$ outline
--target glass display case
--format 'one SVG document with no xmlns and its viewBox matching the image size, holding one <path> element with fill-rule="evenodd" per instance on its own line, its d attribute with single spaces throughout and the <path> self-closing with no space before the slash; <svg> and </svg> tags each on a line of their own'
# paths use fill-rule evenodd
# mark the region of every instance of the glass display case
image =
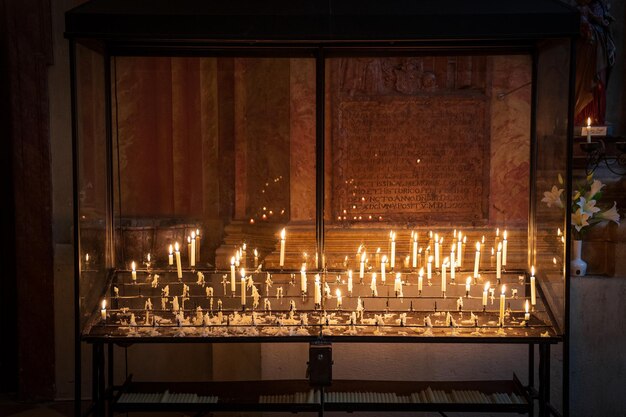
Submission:
<svg viewBox="0 0 626 417">
<path fill-rule="evenodd" d="M 254 6 L 255 24 L 222 5 L 205 5 L 201 14 L 208 22 L 225 21 L 200 36 L 194 18 L 159 2 L 153 11 L 95 0 L 68 13 L 66 30 L 71 43 L 75 158 L 77 328 L 79 340 L 92 343 L 195 342 L 441 342 L 550 344 L 562 342 L 567 336 L 568 208 L 555 205 L 553 186 L 567 196 L 570 190 L 572 50 L 576 14 L 565 7 L 548 1 L 544 13 L 557 13 L 549 31 L 526 33 L 514 24 L 507 38 L 494 27 L 492 34 L 453 25 L 473 15 L 478 25 L 489 13 L 451 8 L 446 31 L 432 22 L 417 30 L 405 18 L 429 15 L 428 11 L 409 9 L 393 28 L 381 23 L 386 13 L 370 3 L 368 13 L 352 15 L 346 4 L 333 11 L 288 7 L 272 26 Z M 319 35 L 316 21 L 334 17 L 335 30 Z M 352 19 L 380 22 L 360 30 L 345 23 Z M 509 15 L 522 26 L 522 10 L 490 10 Z M 104 29 L 111 16 L 124 16 L 117 29 Z M 162 25 L 168 11 L 176 32 Z M 250 31 L 236 32 L 249 23 Z"/>
</svg>

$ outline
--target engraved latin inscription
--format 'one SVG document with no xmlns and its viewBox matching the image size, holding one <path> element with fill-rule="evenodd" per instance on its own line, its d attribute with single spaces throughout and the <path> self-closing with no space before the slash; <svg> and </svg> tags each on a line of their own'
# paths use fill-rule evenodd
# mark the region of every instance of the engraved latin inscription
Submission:
<svg viewBox="0 0 626 417">
<path fill-rule="evenodd" d="M 455 94 L 423 97 L 395 97 L 388 100 L 343 101 L 339 103 L 337 122 L 333 137 L 333 213 L 336 220 L 419 222 L 427 220 L 431 223 L 459 222 L 476 222 L 487 218 L 488 182 L 484 180 L 489 167 L 489 139 L 486 130 L 486 99 L 482 94 L 468 95 Z"/>
</svg>

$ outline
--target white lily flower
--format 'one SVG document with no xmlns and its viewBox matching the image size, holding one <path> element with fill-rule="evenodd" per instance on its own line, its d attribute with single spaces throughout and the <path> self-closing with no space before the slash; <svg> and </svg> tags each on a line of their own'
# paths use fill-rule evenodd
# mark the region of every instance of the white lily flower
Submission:
<svg viewBox="0 0 626 417">
<path fill-rule="evenodd" d="M 618 224 L 620 223 L 620 216 L 617 210 L 616 206 L 616 202 L 614 200 L 614 204 L 612 208 L 603 212 L 600 213 L 595 217 L 604 220 L 612 221 Z"/>
<path fill-rule="evenodd" d="M 589 225 L 588 220 L 590 215 L 584 212 L 583 212 L 582 208 L 578 208 L 575 213 L 572 213 L 571 218 L 571 224 L 575 227 L 578 232 L 580 232 L 582 228 Z"/>
<path fill-rule="evenodd" d="M 585 194 L 584 198 L 586 199 L 590 199 L 595 196 L 598 192 L 600 192 L 603 187 L 607 184 L 604 184 L 600 181 L 596 179 L 597 180 L 594 180 L 590 187 L 590 190 Z"/>
<path fill-rule="evenodd" d="M 561 200 L 561 195 L 565 189 L 560 189 L 553 185 L 551 191 L 544 192 L 544 197 L 541 201 L 546 203 L 548 207 L 552 207 L 552 205 L 559 208 L 563 208 L 563 203 Z"/>
<path fill-rule="evenodd" d="M 591 217 L 596 213 L 600 211 L 600 208 L 599 208 L 595 206 L 596 202 L 596 200 L 591 200 L 587 201 L 585 197 L 580 197 L 580 199 L 577 203 L 577 204 L 581 209 Z"/>
</svg>

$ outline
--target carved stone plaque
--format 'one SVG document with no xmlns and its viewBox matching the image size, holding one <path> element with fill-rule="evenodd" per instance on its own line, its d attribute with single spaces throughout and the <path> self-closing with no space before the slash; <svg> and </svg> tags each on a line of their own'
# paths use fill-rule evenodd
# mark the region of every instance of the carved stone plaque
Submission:
<svg viewBox="0 0 626 417">
<path fill-rule="evenodd" d="M 374 221 L 440 224 L 451 223 L 480 223 L 488 218 L 489 157 L 488 102 L 484 94 L 475 92 L 468 94 L 447 94 L 412 96 L 379 97 L 375 100 L 356 99 L 337 102 L 332 140 L 333 152 L 333 187 L 332 200 L 333 216 L 336 221 Z"/>
</svg>

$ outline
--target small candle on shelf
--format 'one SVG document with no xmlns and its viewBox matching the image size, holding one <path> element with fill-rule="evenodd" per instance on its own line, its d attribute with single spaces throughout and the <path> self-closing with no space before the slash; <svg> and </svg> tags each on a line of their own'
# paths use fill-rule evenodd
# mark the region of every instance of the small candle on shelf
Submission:
<svg viewBox="0 0 626 417">
<path fill-rule="evenodd" d="M 381 262 L 381 249 L 379 246 L 376 250 L 375 257 L 375 267 L 376 267 L 380 266 Z"/>
<path fill-rule="evenodd" d="M 303 264 L 301 270 L 301 290 L 302 294 L 305 294 L 307 291 L 307 285 L 306 268 L 306 264 Z"/>
<path fill-rule="evenodd" d="M 496 230 L 496 233 L 494 241 L 494 248 L 497 248 L 500 241 L 500 230 L 498 227 Z"/>
<path fill-rule="evenodd" d="M 255 269 L 258 268 L 258 250 L 255 248 L 253 252 L 254 254 L 254 267 Z"/>
<path fill-rule="evenodd" d="M 285 244 L 286 232 L 285 228 L 283 228 L 280 235 L 280 249 L 279 266 L 282 267 L 284 266 L 285 254 Z"/>
<path fill-rule="evenodd" d="M 478 278 L 480 261 L 481 251 L 481 246 L 480 242 L 476 242 L 476 251 L 475 255 L 474 272 L 473 276 L 476 280 Z"/>
<path fill-rule="evenodd" d="M 483 311 L 487 310 L 486 309 L 487 302 L 489 289 L 490 287 L 490 283 L 488 282 L 485 283 L 482 299 Z"/>
<path fill-rule="evenodd" d="M 133 283 L 135 283 L 137 279 L 136 265 L 134 261 L 132 261 L 131 266 L 132 272 L 131 270 L 132 279 Z"/>
<path fill-rule="evenodd" d="M 179 279 L 182 279 L 182 269 L 180 252 L 180 248 L 178 242 L 175 242 L 174 249 L 175 249 L 175 253 L 177 269 L 177 275 Z"/>
<path fill-rule="evenodd" d="M 432 278 L 432 264 L 433 258 L 431 255 L 428 259 L 427 270 L 427 279 L 430 281 Z"/>
<path fill-rule="evenodd" d="M 384 255 L 382 258 L 380 266 L 381 268 L 381 282 L 384 283 L 386 282 L 386 269 L 387 257 Z"/>
<path fill-rule="evenodd" d="M 392 230 L 390 233 L 391 246 L 391 250 L 390 267 L 393 270 L 395 266 L 396 247 L 396 243 L 395 240 L 396 235 Z"/>
<path fill-rule="evenodd" d="M 462 266 L 462 245 L 463 241 L 462 237 L 463 235 L 461 231 L 459 231 L 457 237 L 458 235 L 457 244 L 457 257 L 456 264 L 460 269 Z"/>
<path fill-rule="evenodd" d="M 526 300 L 525 305 L 525 314 L 524 319 L 526 323 L 527 326 L 530 319 L 529 306 L 529 302 L 530 301 Z"/>
<path fill-rule="evenodd" d="M 502 243 L 498 243 L 498 248 L 496 256 L 496 277 L 499 283 L 501 279 L 502 261 Z"/>
<path fill-rule="evenodd" d="M 371 277 L 371 283 L 370 288 L 372 292 L 372 296 L 374 296 L 374 297 L 378 295 L 377 292 L 376 277 L 376 273 L 374 272 Z"/>
<path fill-rule="evenodd" d="M 531 275 L 530 279 L 531 293 L 531 303 L 533 307 L 533 309 L 536 304 L 536 287 L 535 270 L 534 266 L 531 266 Z"/>
<path fill-rule="evenodd" d="M 337 304 L 337 309 L 341 309 L 342 305 L 342 298 L 340 289 L 338 289 L 336 290 Z"/>
<path fill-rule="evenodd" d="M 504 324 L 505 304 L 506 296 L 505 297 L 506 285 L 502 285 L 501 289 L 500 306 L 499 318 L 500 322 L 500 326 L 501 326 L 505 325 Z"/>
<path fill-rule="evenodd" d="M 449 265 L 449 258 L 446 257 L 443 261 L 442 268 L 441 287 L 442 291 L 442 295 L 445 297 L 447 283 L 446 280 L 447 280 L 446 273 L 447 266 Z"/>
<path fill-rule="evenodd" d="M 495 252 L 494 247 L 491 248 L 490 261 L 490 267 L 492 267 L 494 266 Z"/>
<path fill-rule="evenodd" d="M 353 276 L 352 278 L 353 273 L 352 270 L 348 270 L 348 279 L 347 286 L 348 292 L 350 296 L 352 295 L 353 287 Z"/>
<path fill-rule="evenodd" d="M 434 251 L 434 256 L 435 268 L 439 268 L 440 266 L 440 251 L 439 238 L 438 234 L 435 234 L 434 241 L 435 246 Z"/>
<path fill-rule="evenodd" d="M 246 303 L 246 277 L 245 270 L 243 267 L 240 272 L 241 274 L 241 301 L 242 309 L 245 309 Z"/>
<path fill-rule="evenodd" d="M 412 233 L 413 242 L 412 249 L 412 269 L 416 269 L 418 265 L 417 261 L 418 251 L 418 234 L 415 230 Z"/>
<path fill-rule="evenodd" d="M 466 291 L 466 298 L 469 298 L 470 289 L 471 285 L 472 278 L 469 275 L 466 280 L 466 283 L 465 287 Z"/>
<path fill-rule="evenodd" d="M 455 283 L 455 277 L 456 271 L 455 273 L 456 268 L 455 251 L 455 245 L 453 244 L 451 248 L 450 261 L 450 273 L 451 283 Z"/>
<path fill-rule="evenodd" d="M 231 264 L 230 268 L 231 274 L 231 292 L 234 294 L 236 290 L 236 280 L 235 261 L 235 257 L 231 257 Z"/>
<path fill-rule="evenodd" d="M 401 273 L 396 273 L 396 275 L 394 285 L 394 290 L 396 297 L 402 296 L 402 288 Z"/>
<path fill-rule="evenodd" d="M 410 255 L 407 255 L 404 260 L 403 267 L 408 270 L 410 265 Z"/>
<path fill-rule="evenodd" d="M 241 255 L 240 250 L 240 248 L 236 250 L 235 255 L 235 265 L 238 269 L 240 265 L 240 263 Z"/>
<path fill-rule="evenodd" d="M 419 272 L 418 273 L 418 291 L 419 295 L 421 295 L 423 284 L 423 272 L 424 274 L 423 268 L 420 268 Z M 430 267 L 430 262 L 428 263 L 429 267 Z"/>
<path fill-rule="evenodd" d="M 366 253 L 364 250 L 361 254 L 360 265 L 359 277 L 361 282 L 363 281 L 364 275 L 365 265 Z"/>
<path fill-rule="evenodd" d="M 503 233 L 502 252 L 502 266 L 506 266 L 507 264 L 507 254 L 508 244 L 507 237 L 507 233 L 506 229 Z"/>
<path fill-rule="evenodd" d="M 101 319 L 104 321 L 106 321 L 106 301 L 107 300 L 103 299 L 101 305 Z"/>
<path fill-rule="evenodd" d="M 315 278 L 314 299 L 314 304 L 318 307 L 321 303 L 321 294 L 320 279 L 320 275 L 316 273 Z"/>
<path fill-rule="evenodd" d="M 241 250 L 241 262 L 243 267 L 246 268 L 247 266 L 247 244 L 245 241 L 242 245 Z"/>
<path fill-rule="evenodd" d="M 196 261 L 195 262 L 196 251 L 196 238 L 195 231 L 191 231 L 191 242 L 190 261 L 190 266 L 194 268 Z"/>
<path fill-rule="evenodd" d="M 587 119 L 587 143 L 591 143 L 591 119 L 589 116 Z"/>
</svg>

